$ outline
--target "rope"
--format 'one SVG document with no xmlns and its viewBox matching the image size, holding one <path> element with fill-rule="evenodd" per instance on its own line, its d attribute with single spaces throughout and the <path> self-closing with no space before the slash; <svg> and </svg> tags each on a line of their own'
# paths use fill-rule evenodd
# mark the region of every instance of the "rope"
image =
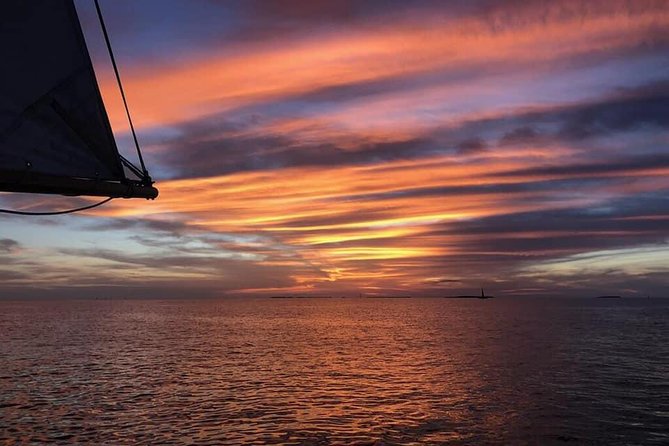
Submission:
<svg viewBox="0 0 669 446">
<path fill-rule="evenodd" d="M 3 213 L 16 215 L 39 216 L 47 216 L 68 214 L 86 210 L 94 208 L 102 205 L 112 200 L 115 197 L 110 197 L 106 199 L 94 204 L 85 206 L 78 208 L 60 211 L 42 212 L 16 211 L 16 210 L 0 209 L 0 213 Z"/>
<path fill-rule="evenodd" d="M 146 168 L 140 148 L 134 126 L 131 117 L 125 93 L 122 84 L 119 71 L 116 62 L 113 52 L 110 40 L 99 3 L 99 0 L 94 0 L 95 6 L 106 44 L 113 68 L 124 106 L 138 156 L 142 170 L 144 175 L 144 179 L 150 181 L 150 177 Z"/>
</svg>

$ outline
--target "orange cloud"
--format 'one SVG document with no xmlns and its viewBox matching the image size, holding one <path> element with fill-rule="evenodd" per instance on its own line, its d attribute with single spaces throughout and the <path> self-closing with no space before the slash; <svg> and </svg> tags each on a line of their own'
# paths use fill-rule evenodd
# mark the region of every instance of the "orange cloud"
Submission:
<svg viewBox="0 0 669 446">
<path fill-rule="evenodd" d="M 479 66 L 483 63 L 488 67 L 506 63 L 520 64 L 527 63 L 537 64 L 570 56 L 635 47 L 651 39 L 669 24 L 669 13 L 665 7 L 648 8 L 629 13 L 619 1 L 609 5 L 565 14 L 563 4 L 548 11 L 531 11 L 513 16 L 472 17 L 454 22 L 439 18 L 408 19 L 379 27 L 354 30 L 339 34 L 317 35 L 309 39 L 252 47 L 240 54 L 208 52 L 200 59 L 186 65 L 135 68 L 124 75 L 126 87 L 136 122 L 140 127 L 163 126 L 246 105 L 313 91 L 327 87 L 429 72 Z M 355 127 L 370 119 L 380 109 L 397 109 L 416 99 L 399 94 L 356 108 L 355 117 L 346 112 L 328 117 L 343 125 Z M 102 73 L 102 88 L 116 131 L 124 131 L 126 126 L 112 79 Z M 421 94 L 426 97 L 448 94 L 462 94 L 468 82 L 464 81 L 429 88 Z M 478 83 L 471 88 L 485 88 Z"/>
<path fill-rule="evenodd" d="M 517 212 L 593 205 L 611 196 L 610 186 L 602 185 L 600 191 L 590 188 L 586 196 L 578 193 L 527 189 L 510 195 L 493 189 L 461 194 L 421 193 L 422 190 L 471 186 L 502 186 L 506 184 L 519 184 L 538 179 L 533 176 L 498 176 L 498 174 L 530 167 L 531 163 L 522 157 L 502 159 L 491 158 L 489 162 L 459 163 L 449 157 L 444 157 L 361 166 L 343 166 L 328 168 L 295 168 L 161 182 L 161 197 L 149 206 L 117 200 L 109 206 L 92 212 L 99 216 L 177 219 L 194 229 L 229 234 L 254 234 L 266 237 L 261 254 L 266 265 L 310 265 L 320 272 L 316 274 L 304 270 L 291 278 L 298 283 L 311 286 L 316 283 L 341 281 L 359 286 L 372 286 L 379 273 L 389 282 L 426 281 L 434 271 L 429 269 L 417 274 L 421 266 L 405 267 L 395 263 L 416 259 L 422 261 L 435 256 L 474 253 L 463 251 L 464 236 L 437 236 L 430 233 L 449 227 L 450 223 Z M 653 189 L 657 184 L 640 179 L 614 192 L 619 195 Z M 385 261 L 379 272 L 370 271 L 365 262 Z M 667 168 L 647 171 L 658 180 L 667 176 Z M 541 233 L 515 235 L 526 238 L 541 238 Z M 555 178 L 554 174 L 545 174 L 540 180 Z M 245 249 L 249 243 L 239 242 L 239 250 Z M 496 251 L 475 251 L 488 256 Z M 623 177 L 629 173 L 612 173 Z M 286 258 L 287 248 L 291 254 Z"/>
<path fill-rule="evenodd" d="M 591 6 L 581 2 L 556 2 L 509 11 L 493 9 L 486 14 L 455 19 L 438 16 L 405 17 L 354 29 L 246 45 L 234 52 L 209 49 L 182 66 L 145 66 L 126 71 L 124 78 L 134 118 L 142 131 L 152 127 L 176 127 L 205 116 L 232 112 L 256 105 L 254 112 L 292 98 L 296 111 L 263 115 L 255 125 L 219 129 L 192 137 L 194 142 L 216 144 L 225 138 L 252 139 L 269 135 L 295 142 L 296 151 L 308 145 L 330 144 L 347 154 L 365 151 L 368 144 L 405 142 L 425 137 L 431 131 L 454 132 L 465 123 L 504 119 L 569 105 L 570 99 L 546 99 L 543 91 L 524 90 L 525 83 L 584 56 L 624 53 L 666 35 L 669 10 L 661 4 L 614 1 Z M 324 285 L 356 290 L 407 289 L 417 284 L 438 283 L 445 276 L 457 282 L 464 273 L 456 268 L 444 271 L 443 257 L 504 256 L 528 257 L 571 252 L 568 246 L 537 246 L 531 253 L 513 250 L 513 242 L 534 243 L 548 237 L 568 237 L 572 232 L 529 230 L 510 234 L 466 233 L 453 231 L 471 222 L 524 212 L 596 207 L 610 199 L 669 187 L 665 166 L 587 172 L 545 169 L 582 160 L 582 148 L 568 142 L 528 142 L 509 149 L 452 155 L 453 147 L 440 147 L 438 141 L 418 159 L 396 159 L 369 164 L 282 168 L 159 182 L 160 198 L 146 207 L 118 200 L 87 215 L 178 221 L 194 233 L 226 234 L 225 255 L 237 256 L 239 262 L 283 269 L 290 280 L 261 287 L 238 285 L 240 292 L 316 292 Z M 364 86 L 383 81 L 411 84 L 406 88 L 389 88 L 382 93 L 355 98 L 356 89 L 336 106 L 328 102 L 328 92 L 339 87 Z M 126 130 L 111 81 L 103 78 L 103 90 L 116 131 Z M 583 178 L 607 180 L 590 184 L 585 192 L 571 186 L 541 187 L 534 183 Z M 634 230 L 606 228 L 579 236 L 627 237 Z M 317 111 L 301 111 L 300 97 L 324 94 Z M 207 278 L 209 270 L 182 271 L 171 266 L 168 273 L 191 278 Z M 286 148 L 269 141 L 262 147 L 261 153 L 278 153 Z M 511 245 L 476 244 L 482 237 L 497 238 Z M 549 122 L 545 134 L 557 135 L 559 123 Z M 165 148 L 153 147 L 157 159 Z M 506 128 L 492 139 L 502 141 Z M 498 83 L 498 73 L 504 72 L 504 83 Z M 504 100 L 515 90 L 514 101 Z M 250 242 L 245 237 L 257 237 L 262 240 Z M 590 96 L 586 90 L 577 100 Z"/>
</svg>

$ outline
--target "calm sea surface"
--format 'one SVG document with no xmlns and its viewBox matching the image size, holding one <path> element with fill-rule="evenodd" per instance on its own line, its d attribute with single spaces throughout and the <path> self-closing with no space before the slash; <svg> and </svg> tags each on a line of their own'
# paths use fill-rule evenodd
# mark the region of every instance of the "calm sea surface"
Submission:
<svg viewBox="0 0 669 446">
<path fill-rule="evenodd" d="M 434 299 L 374 299 L 126 300 L 0 301 L 0 444 L 56 442 L 66 444 L 288 444 L 323 445 L 536 444 L 669 445 L 669 299 L 578 300 L 498 299 L 489 301 Z"/>
</svg>

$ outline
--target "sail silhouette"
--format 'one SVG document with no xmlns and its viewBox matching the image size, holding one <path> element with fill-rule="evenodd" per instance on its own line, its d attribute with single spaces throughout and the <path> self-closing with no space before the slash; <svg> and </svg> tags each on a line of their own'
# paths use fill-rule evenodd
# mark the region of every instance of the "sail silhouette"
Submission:
<svg viewBox="0 0 669 446">
<path fill-rule="evenodd" d="M 0 70 L 0 191 L 132 198 L 137 197 L 154 199 L 158 193 L 146 171 L 137 168 L 119 154 L 101 96 L 75 8 L 72 0 L 1 0 L 0 5 L 0 58 L 3 66 Z"/>
</svg>

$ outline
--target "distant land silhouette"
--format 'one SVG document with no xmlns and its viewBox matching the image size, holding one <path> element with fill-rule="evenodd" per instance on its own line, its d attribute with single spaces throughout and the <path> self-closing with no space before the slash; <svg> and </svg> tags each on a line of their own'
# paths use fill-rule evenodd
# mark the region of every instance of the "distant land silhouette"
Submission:
<svg viewBox="0 0 669 446">
<path fill-rule="evenodd" d="M 621 296 L 619 295 L 600 295 L 602 296 L 598 296 L 595 298 L 602 299 L 610 299 L 621 298 Z"/>
<path fill-rule="evenodd" d="M 462 295 L 448 296 L 444 296 L 445 298 L 456 299 L 488 299 L 495 298 L 495 296 L 485 295 L 483 288 L 481 288 L 481 294 L 479 295 Z"/>
</svg>

